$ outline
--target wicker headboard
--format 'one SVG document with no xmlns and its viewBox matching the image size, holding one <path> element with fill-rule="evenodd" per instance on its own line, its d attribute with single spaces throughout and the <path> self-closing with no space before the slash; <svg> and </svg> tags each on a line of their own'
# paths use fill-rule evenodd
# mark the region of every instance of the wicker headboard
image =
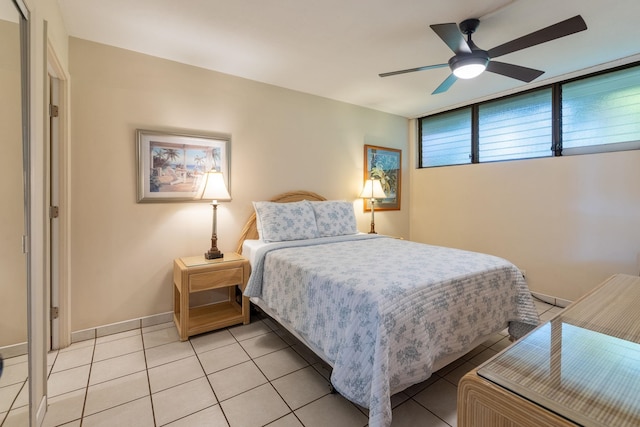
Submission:
<svg viewBox="0 0 640 427">
<path fill-rule="evenodd" d="M 305 200 L 314 201 L 323 201 L 327 199 L 324 197 L 312 192 L 302 190 L 294 191 L 281 194 L 270 200 L 273 202 L 285 203 Z M 250 217 L 242 230 L 236 251 L 238 254 L 242 254 L 242 248 L 243 244 L 246 239 L 258 239 L 259 237 L 256 225 L 256 213 L 254 212 Z"/>
</svg>

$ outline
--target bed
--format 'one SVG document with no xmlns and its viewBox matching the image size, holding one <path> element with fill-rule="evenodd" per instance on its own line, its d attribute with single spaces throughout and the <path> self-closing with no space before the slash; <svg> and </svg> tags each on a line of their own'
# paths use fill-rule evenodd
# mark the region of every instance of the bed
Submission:
<svg viewBox="0 0 640 427">
<path fill-rule="evenodd" d="M 369 409 L 369 426 L 374 427 L 390 426 L 391 422 L 390 396 L 430 377 L 432 373 L 474 348 L 489 336 L 508 327 L 512 339 L 518 339 L 534 328 L 539 321 L 532 298 L 522 275 L 514 265 L 504 259 L 489 255 L 357 232 L 352 202 L 330 201 L 315 193 L 298 191 L 283 194 L 267 202 L 254 202 L 255 211 L 244 228 L 237 250 L 250 260 L 252 271 L 245 292 L 251 301 L 293 334 L 332 367 L 331 381 L 335 390 L 351 401 Z"/>
</svg>

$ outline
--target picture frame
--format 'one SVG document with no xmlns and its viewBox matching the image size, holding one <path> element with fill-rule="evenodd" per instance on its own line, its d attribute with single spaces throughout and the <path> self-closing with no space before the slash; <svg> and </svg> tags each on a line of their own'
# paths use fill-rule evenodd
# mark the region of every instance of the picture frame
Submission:
<svg viewBox="0 0 640 427">
<path fill-rule="evenodd" d="M 231 195 L 230 180 L 230 137 L 223 135 L 205 135 L 138 129 L 136 133 L 137 163 L 137 203 L 170 202 L 196 202 L 201 200 L 196 198 L 198 187 L 205 172 L 214 169 L 222 173 L 228 190 Z"/>
<path fill-rule="evenodd" d="M 363 182 L 371 178 L 380 179 L 382 187 L 387 197 L 383 199 L 376 200 L 375 210 L 401 210 L 401 180 L 402 150 L 377 146 L 368 145 L 364 145 L 364 175 Z M 365 213 L 371 210 L 370 201 L 365 199 L 363 204 Z"/>
</svg>

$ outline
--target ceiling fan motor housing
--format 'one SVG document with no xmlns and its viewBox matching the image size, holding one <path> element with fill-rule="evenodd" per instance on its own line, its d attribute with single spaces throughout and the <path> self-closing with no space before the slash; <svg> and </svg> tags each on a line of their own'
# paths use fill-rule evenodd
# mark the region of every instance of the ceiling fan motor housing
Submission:
<svg viewBox="0 0 640 427">
<path fill-rule="evenodd" d="M 480 21 L 479 19 L 471 18 L 472 19 L 467 19 L 463 21 L 459 24 L 460 31 L 465 35 L 469 35 L 475 32 L 479 25 Z"/>
</svg>

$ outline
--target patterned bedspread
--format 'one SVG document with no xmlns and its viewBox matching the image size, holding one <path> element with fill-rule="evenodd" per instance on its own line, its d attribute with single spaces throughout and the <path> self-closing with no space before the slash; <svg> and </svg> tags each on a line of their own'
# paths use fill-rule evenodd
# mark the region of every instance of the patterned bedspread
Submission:
<svg viewBox="0 0 640 427">
<path fill-rule="evenodd" d="M 466 350 L 475 339 L 502 330 L 509 324 L 510 333 L 518 338 L 538 324 L 538 316 L 525 281 L 517 268 L 504 259 L 489 255 L 369 235 L 356 235 L 349 238 L 311 239 L 307 241 L 283 242 L 261 249 L 257 253 L 245 295 L 260 297 L 275 312 L 294 327 L 299 334 L 324 353 L 324 358 L 333 364 L 332 384 L 345 398 L 370 409 L 369 426 L 374 427 L 391 425 L 390 396 L 431 376 L 434 361 L 447 355 Z"/>
</svg>

